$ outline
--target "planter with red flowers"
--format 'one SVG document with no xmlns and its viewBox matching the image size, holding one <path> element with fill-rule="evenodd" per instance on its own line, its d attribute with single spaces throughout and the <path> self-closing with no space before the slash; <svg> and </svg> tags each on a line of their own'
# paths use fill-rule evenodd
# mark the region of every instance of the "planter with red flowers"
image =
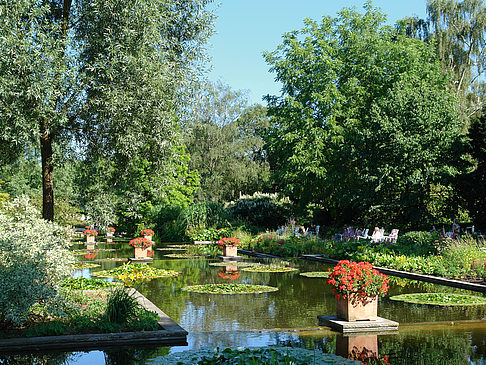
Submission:
<svg viewBox="0 0 486 365">
<path fill-rule="evenodd" d="M 115 228 L 113 227 L 107 227 L 106 230 L 106 237 L 114 237 Z"/>
<path fill-rule="evenodd" d="M 129 243 L 130 246 L 134 247 L 134 257 L 137 259 L 145 258 L 149 257 L 149 251 L 151 251 L 152 246 L 153 242 L 149 240 L 144 237 L 137 237 L 139 238 L 132 239 Z"/>
<path fill-rule="evenodd" d="M 154 231 L 151 229 L 143 229 L 141 232 L 141 236 L 145 238 L 150 241 L 152 241 L 152 238 L 154 234 Z"/>
<path fill-rule="evenodd" d="M 95 239 L 95 238 L 98 234 L 98 232 L 96 230 L 92 229 L 86 229 L 84 232 L 85 237 L 86 235 L 87 249 L 94 249 Z"/>
<path fill-rule="evenodd" d="M 329 277 L 328 283 L 333 287 L 333 290 L 336 295 L 336 309 L 338 318 L 351 322 L 362 320 L 368 320 L 375 321 L 377 318 L 377 305 L 379 296 L 383 296 L 388 292 L 389 284 L 387 276 L 378 272 L 369 262 L 354 262 L 347 260 L 341 260 L 333 269 Z"/>
<path fill-rule="evenodd" d="M 240 240 L 236 237 L 232 237 L 228 238 L 223 238 L 217 242 L 219 246 L 223 251 L 223 256 L 226 257 L 237 257 L 237 248 L 240 244 Z"/>
</svg>

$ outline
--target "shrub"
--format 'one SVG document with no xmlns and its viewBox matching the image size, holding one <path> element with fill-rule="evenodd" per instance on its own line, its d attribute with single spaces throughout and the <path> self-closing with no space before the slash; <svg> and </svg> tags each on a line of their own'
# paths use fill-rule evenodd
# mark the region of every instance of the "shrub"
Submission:
<svg viewBox="0 0 486 365">
<path fill-rule="evenodd" d="M 405 251 L 409 250 L 419 254 L 436 253 L 437 249 L 437 245 L 438 237 L 436 233 L 433 233 L 421 231 L 411 231 L 399 236 L 397 240 L 397 247 L 405 249 Z"/>
<path fill-rule="evenodd" d="M 235 202 L 231 202 L 228 206 L 228 211 L 234 218 L 234 219 L 242 221 L 254 226 L 264 227 L 272 229 L 275 229 L 286 222 L 290 213 L 291 204 L 289 198 L 281 198 L 276 194 L 270 194 L 256 193 L 250 196 L 243 196 Z"/>
<path fill-rule="evenodd" d="M 125 288 L 116 288 L 111 294 L 108 299 L 107 304 L 105 316 L 109 322 L 120 324 L 126 324 L 136 316 L 138 306 L 139 306 L 137 299 L 129 294 Z"/>
<path fill-rule="evenodd" d="M 0 212 L 0 288 L 0 320 L 15 325 L 20 325 L 26 320 L 31 307 L 36 303 L 42 303 L 48 311 L 54 314 L 60 314 L 61 300 L 58 294 L 60 285 L 73 269 L 74 259 L 68 248 L 70 244 L 70 231 L 53 223 L 40 219 L 40 213 L 32 206 L 27 198 L 20 198 L 4 204 Z"/>
</svg>

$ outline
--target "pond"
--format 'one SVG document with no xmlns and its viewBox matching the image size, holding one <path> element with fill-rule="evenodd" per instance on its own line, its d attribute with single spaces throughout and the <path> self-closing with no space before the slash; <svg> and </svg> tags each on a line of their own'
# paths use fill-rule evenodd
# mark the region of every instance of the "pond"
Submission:
<svg viewBox="0 0 486 365">
<path fill-rule="evenodd" d="M 331 266 L 299 260 L 290 261 L 289 265 L 295 266 L 299 271 L 280 273 L 267 273 L 249 272 L 233 267 L 224 275 L 225 267 L 209 265 L 220 261 L 216 259 L 181 259 L 166 257 L 171 253 L 180 253 L 180 250 L 156 250 L 152 266 L 179 271 L 181 275 L 177 277 L 156 279 L 134 287 L 188 331 L 188 346 L 150 349 L 126 349 L 118 351 L 97 351 L 38 355 L 40 364 L 46 356 L 51 364 L 132 364 L 157 363 L 157 359 L 169 353 L 204 347 L 257 347 L 273 345 L 299 347 L 332 353 L 343 354 L 342 345 L 354 340 L 318 326 L 317 315 L 335 315 L 335 299 L 331 289 L 323 278 L 312 278 L 301 276 L 300 272 L 326 271 Z M 440 307 L 402 303 L 380 298 L 378 312 L 380 316 L 400 323 L 399 332 L 391 334 L 370 335 L 365 340 L 376 343 L 379 358 L 392 364 L 486 364 L 486 306 L 454 307 Z M 279 291 L 260 294 L 212 295 L 193 293 L 181 290 L 186 286 L 198 284 L 226 282 L 265 285 L 277 287 Z M 102 267 L 79 270 L 74 275 L 89 277 L 91 272 L 113 268 L 124 263 L 112 259 L 132 256 L 132 249 L 125 244 L 99 245 L 104 248 L 117 248 L 117 251 L 99 251 L 95 258 L 87 260 L 99 263 Z M 447 287 L 392 278 L 390 295 L 418 292 L 447 292 L 477 294 Z M 33 363 L 30 358 L 16 356 L 16 363 Z M 245 258 L 245 261 L 263 262 L 253 258 Z"/>
</svg>

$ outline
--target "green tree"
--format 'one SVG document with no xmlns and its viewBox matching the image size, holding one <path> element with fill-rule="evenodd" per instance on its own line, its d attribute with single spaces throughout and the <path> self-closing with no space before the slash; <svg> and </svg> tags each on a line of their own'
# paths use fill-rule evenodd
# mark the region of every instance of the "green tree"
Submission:
<svg viewBox="0 0 486 365">
<path fill-rule="evenodd" d="M 419 40 L 410 38 L 383 24 L 385 17 L 367 2 L 363 16 L 351 8 L 342 10 L 337 18 L 324 17 L 320 23 L 307 19 L 303 29 L 285 34 L 283 42 L 274 53 L 266 53 L 266 59 L 283 87 L 282 96 L 267 96 L 273 126 L 268 133 L 267 148 L 274 178 L 284 193 L 300 203 L 315 202 L 322 204 L 335 218 L 350 221 L 354 219 L 373 221 L 380 224 L 423 225 L 435 219 L 426 208 L 434 197 L 431 191 L 436 184 L 450 185 L 450 178 L 458 173 L 459 157 L 454 151 L 461 145 L 460 125 L 455 108 L 455 96 L 450 90 L 450 77 L 442 71 L 430 46 Z"/>
<path fill-rule="evenodd" d="M 209 0 L 174 1 L 164 0 L 138 1 L 134 0 L 6 0 L 0 6 L 0 115 L 0 140 L 8 142 L 13 151 L 22 152 L 22 145 L 31 145 L 40 150 L 42 165 L 43 197 L 43 217 L 49 220 L 54 218 L 53 170 L 57 160 L 65 155 L 66 147 L 114 158 L 116 166 L 131 166 L 139 163 L 135 157 L 141 156 L 150 161 L 164 162 L 152 165 L 152 173 L 163 183 L 170 181 L 180 157 L 176 152 L 180 145 L 174 110 L 202 58 L 202 46 L 209 35 L 212 16 L 205 8 Z M 131 170 L 120 168 L 121 173 Z"/>
<path fill-rule="evenodd" d="M 469 118 L 481 111 L 484 100 L 485 86 L 483 77 L 486 66 L 486 6 L 482 0 L 427 0 L 427 7 L 428 19 L 426 20 L 415 17 L 406 18 L 398 22 L 398 28 L 403 29 L 408 36 L 421 39 L 428 42 L 432 42 L 435 46 L 436 53 L 445 71 L 449 71 L 453 74 L 452 86 L 461 103 L 460 112 L 467 128 Z"/>
<path fill-rule="evenodd" d="M 201 186 L 198 196 L 199 200 L 225 201 L 235 199 L 242 193 L 252 193 L 256 191 L 265 189 L 269 176 L 269 170 L 263 150 L 263 141 L 261 136 L 268 124 L 265 108 L 260 105 L 247 106 L 247 100 L 242 92 L 232 90 L 227 86 L 221 83 L 208 83 L 200 92 L 197 98 L 198 102 L 194 107 L 191 120 L 186 124 L 185 141 L 191 158 L 190 163 L 191 169 L 199 171 L 201 179 Z"/>
</svg>

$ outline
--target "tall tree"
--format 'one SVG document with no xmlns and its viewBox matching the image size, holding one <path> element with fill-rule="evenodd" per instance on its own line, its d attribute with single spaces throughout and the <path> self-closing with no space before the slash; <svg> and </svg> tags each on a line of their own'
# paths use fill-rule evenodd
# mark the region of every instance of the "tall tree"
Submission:
<svg viewBox="0 0 486 365">
<path fill-rule="evenodd" d="M 43 217 L 51 221 L 54 216 L 54 194 L 53 171 L 56 159 L 62 157 L 61 147 L 74 146 L 78 150 L 113 157 L 119 166 L 138 164 L 133 157 L 140 156 L 165 163 L 154 164 L 152 172 L 159 177 L 158 181 L 163 184 L 169 181 L 180 156 L 174 152 L 180 144 L 174 111 L 177 101 L 187 87 L 187 83 L 197 61 L 201 59 L 202 46 L 209 35 L 212 16 L 205 8 L 210 0 L 179 1 L 175 0 L 5 0 L 0 7 L 0 139 L 21 150 L 20 146 L 27 143 L 38 147 L 41 153 L 43 190 Z"/>
<path fill-rule="evenodd" d="M 187 122 L 185 139 L 189 153 L 191 157 L 190 167 L 199 172 L 201 179 L 199 194 L 199 200 L 227 201 L 237 198 L 240 193 L 251 194 L 256 191 L 265 190 L 269 175 L 269 171 L 263 149 L 262 133 L 268 125 L 265 108 L 260 105 L 248 106 L 246 96 L 241 92 L 232 90 L 227 86 L 220 82 L 207 84 L 200 91 L 196 98 L 198 101 L 190 114 L 192 118 Z"/>
<path fill-rule="evenodd" d="M 306 19 L 304 29 L 285 34 L 283 42 L 275 52 L 266 54 L 267 61 L 283 86 L 282 96 L 268 97 L 272 125 L 267 140 L 267 149 L 275 180 L 287 195 L 299 202 L 319 202 L 336 217 L 349 221 L 355 219 L 406 225 L 426 224 L 435 219 L 427 209 L 436 185 L 449 185 L 451 176 L 457 174 L 459 162 L 454 150 L 461 142 L 460 125 L 455 109 L 455 99 L 450 90 L 450 77 L 441 70 L 432 49 L 422 41 L 401 35 L 394 28 L 383 26 L 384 16 L 367 2 L 364 15 L 349 9 L 342 10 L 337 18 L 324 17 L 320 23 Z"/>
</svg>

